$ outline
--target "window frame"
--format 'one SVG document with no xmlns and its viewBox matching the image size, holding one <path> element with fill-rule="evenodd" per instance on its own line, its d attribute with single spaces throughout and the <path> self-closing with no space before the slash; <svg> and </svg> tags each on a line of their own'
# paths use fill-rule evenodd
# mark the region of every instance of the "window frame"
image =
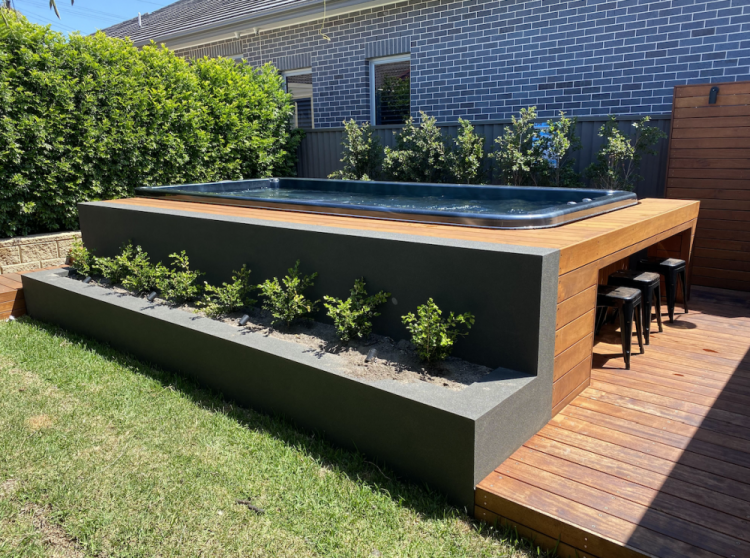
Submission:
<svg viewBox="0 0 750 558">
<path fill-rule="evenodd" d="M 370 125 L 376 125 L 376 103 L 375 80 L 375 69 L 378 65 L 402 62 L 409 62 L 411 69 L 411 53 L 406 53 L 402 54 L 375 58 L 369 59 L 370 104 Z M 411 93 L 410 95 L 410 106 L 411 104 Z"/>
<path fill-rule="evenodd" d="M 284 79 L 284 87 L 286 92 L 289 93 L 287 81 L 286 77 L 290 77 L 310 74 L 312 77 L 312 70 L 311 66 L 306 68 L 302 68 L 291 70 L 282 71 L 281 74 Z M 315 129 L 315 118 L 314 99 L 314 95 L 311 95 L 310 100 L 312 130 Z M 294 122 L 294 127 L 298 129 L 297 112 L 295 105 Z"/>
</svg>

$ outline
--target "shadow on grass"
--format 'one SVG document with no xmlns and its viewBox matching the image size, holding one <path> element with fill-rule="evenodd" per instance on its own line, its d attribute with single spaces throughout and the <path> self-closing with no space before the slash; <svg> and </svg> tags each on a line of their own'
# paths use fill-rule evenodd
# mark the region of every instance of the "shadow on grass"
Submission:
<svg viewBox="0 0 750 558">
<path fill-rule="evenodd" d="M 553 552 L 540 553 L 533 541 L 524 539 L 513 529 L 501 526 L 488 526 L 469 517 L 470 510 L 460 510 L 449 504 L 444 495 L 428 486 L 401 479 L 385 464 L 372 462 L 364 454 L 338 447 L 318 432 L 301 429 L 283 416 L 273 416 L 239 406 L 215 391 L 204 388 L 197 383 L 180 375 L 149 364 L 89 337 L 72 333 L 58 327 L 24 317 L 19 322 L 31 325 L 47 333 L 92 351 L 107 360 L 158 382 L 164 387 L 178 390 L 200 408 L 227 416 L 249 430 L 260 431 L 302 451 L 322 465 L 338 472 L 355 482 L 369 484 L 402 506 L 408 507 L 427 520 L 439 520 L 454 517 L 464 520 L 479 534 L 512 545 L 516 551 L 532 551 L 534 556 L 551 557 L 556 556 Z"/>
</svg>

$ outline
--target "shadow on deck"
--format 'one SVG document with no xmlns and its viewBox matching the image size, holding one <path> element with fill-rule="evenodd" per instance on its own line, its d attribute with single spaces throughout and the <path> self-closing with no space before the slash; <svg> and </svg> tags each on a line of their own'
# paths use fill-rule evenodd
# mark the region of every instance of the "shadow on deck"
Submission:
<svg viewBox="0 0 750 558">
<path fill-rule="evenodd" d="M 664 333 L 654 333 L 644 355 L 633 356 L 631 371 L 625 371 L 617 332 L 606 330 L 595 345 L 591 385 L 479 485 L 476 492 L 476 517 L 518 526 L 519 533 L 534 539 L 542 546 L 557 547 L 560 556 L 600 558 L 650 556 L 659 558 L 692 556 L 737 558 L 750 556 L 750 294 L 694 286 L 689 315 L 678 312 L 674 324 L 665 323 Z"/>
</svg>

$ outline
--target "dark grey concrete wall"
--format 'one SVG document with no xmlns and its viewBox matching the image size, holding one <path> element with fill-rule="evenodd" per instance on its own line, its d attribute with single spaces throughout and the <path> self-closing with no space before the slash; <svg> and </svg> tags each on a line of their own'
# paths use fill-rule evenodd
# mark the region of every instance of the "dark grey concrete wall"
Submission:
<svg viewBox="0 0 750 558">
<path fill-rule="evenodd" d="M 474 486 L 550 418 L 551 377 L 526 375 L 507 370 L 496 370 L 485 379 L 457 393 L 426 383 L 402 384 L 392 381 L 366 382 L 345 376 L 336 370 L 330 355 L 313 355 L 298 345 L 260 335 L 183 311 L 149 303 L 138 298 L 69 279 L 64 271 L 54 270 L 24 275 L 23 282 L 29 316 L 97 339 L 159 366 L 185 375 L 243 405 L 291 419 L 302 427 L 315 429 L 337 443 L 358 450 L 395 468 L 398 472 L 421 482 L 426 482 L 447 494 L 452 502 L 472 511 Z"/>
<path fill-rule="evenodd" d="M 388 303 L 374 323 L 374 331 L 397 340 L 408 336 L 400 317 L 432 297 L 444 312 L 472 312 L 476 317 L 476 324 L 469 336 L 458 341 L 454 355 L 494 368 L 501 367 L 536 375 L 542 368 L 551 370 L 552 358 L 550 351 L 540 353 L 540 342 L 554 340 L 554 306 L 556 295 L 559 251 L 550 249 L 514 246 L 311 226 L 219 216 L 203 213 L 170 211 L 100 202 L 79 205 L 80 220 L 84 243 L 98 255 L 113 256 L 127 239 L 140 245 L 156 260 L 167 261 L 169 253 L 185 249 L 194 267 L 206 272 L 206 280 L 213 283 L 229 280 L 232 270 L 247 264 L 257 282 L 273 276 L 282 277 L 298 258 L 304 273 L 319 272 L 319 277 L 310 295 L 318 299 L 326 294 L 345 298 L 356 277 L 365 276 L 370 291 L 388 290 L 399 304 Z M 542 319 L 543 309 L 553 318 Z M 322 310 L 317 319 L 326 320 Z"/>
</svg>

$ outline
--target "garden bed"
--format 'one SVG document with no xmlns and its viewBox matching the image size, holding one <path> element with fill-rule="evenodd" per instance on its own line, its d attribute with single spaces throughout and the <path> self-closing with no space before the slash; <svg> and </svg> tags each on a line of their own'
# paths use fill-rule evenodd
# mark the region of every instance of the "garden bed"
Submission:
<svg viewBox="0 0 750 558">
<path fill-rule="evenodd" d="M 24 275 L 23 281 L 30 316 L 101 340 L 155 364 L 193 378 L 240 404 L 289 418 L 302 427 L 312 429 L 345 446 L 355 448 L 408 476 L 428 483 L 446 493 L 453 502 L 471 509 L 474 485 L 491 469 L 547 421 L 549 410 L 548 386 L 543 378 L 499 367 L 458 392 L 427 382 L 405 383 L 388 379 L 366 381 L 342 373 L 332 353 L 311 350 L 303 345 L 229 324 L 93 284 L 69 280 L 67 270 L 49 270 Z"/>
<path fill-rule="evenodd" d="M 414 346 L 405 339 L 396 341 L 390 337 L 374 334 L 363 340 L 353 340 L 346 344 L 340 342 L 333 326 L 308 319 L 302 319 L 289 327 L 274 327 L 270 313 L 259 308 L 247 308 L 249 321 L 242 327 L 239 322 L 246 312 L 235 312 L 220 318 L 222 322 L 236 329 L 241 333 L 266 336 L 297 344 L 315 355 L 329 355 L 333 366 L 346 375 L 366 381 L 393 380 L 404 383 L 424 382 L 457 391 L 485 378 L 491 371 L 489 367 L 478 365 L 456 357 L 449 357 L 443 361 L 428 364 L 421 361 Z M 125 296 L 135 296 L 145 302 L 145 298 L 119 286 L 112 286 L 105 278 L 91 283 Z M 157 296 L 152 303 L 203 315 L 194 304 L 173 305 Z M 72 273 L 69 278 L 80 280 L 85 278 Z"/>
</svg>

